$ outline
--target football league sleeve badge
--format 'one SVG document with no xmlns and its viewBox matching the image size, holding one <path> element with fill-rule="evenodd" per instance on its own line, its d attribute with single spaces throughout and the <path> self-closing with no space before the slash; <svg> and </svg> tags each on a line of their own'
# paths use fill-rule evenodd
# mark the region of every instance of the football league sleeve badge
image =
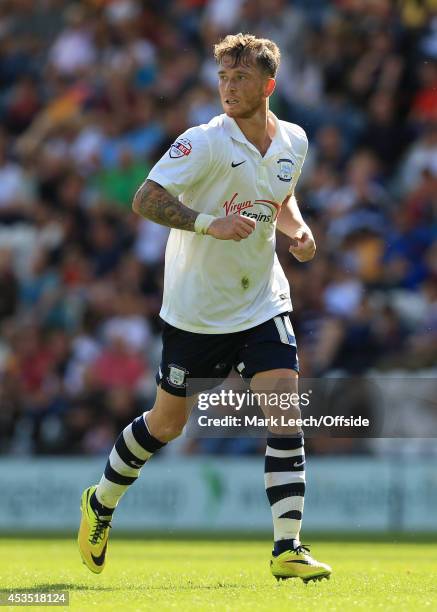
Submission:
<svg viewBox="0 0 437 612">
<path fill-rule="evenodd" d="M 171 158 L 180 158 L 184 156 L 188 156 L 192 150 L 192 145 L 190 140 L 186 138 L 179 138 L 172 144 L 169 150 L 169 154 Z"/>
</svg>

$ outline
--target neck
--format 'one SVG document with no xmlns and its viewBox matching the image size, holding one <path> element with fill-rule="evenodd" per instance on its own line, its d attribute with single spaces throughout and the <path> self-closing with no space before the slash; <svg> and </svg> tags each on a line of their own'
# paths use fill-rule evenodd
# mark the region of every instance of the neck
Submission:
<svg viewBox="0 0 437 612">
<path fill-rule="evenodd" d="M 268 104 L 266 100 L 266 104 L 262 106 L 249 118 L 235 118 L 235 120 L 240 129 L 247 139 L 250 142 L 258 149 L 262 156 L 264 156 L 268 149 L 275 134 L 275 123 L 269 111 Z"/>
</svg>

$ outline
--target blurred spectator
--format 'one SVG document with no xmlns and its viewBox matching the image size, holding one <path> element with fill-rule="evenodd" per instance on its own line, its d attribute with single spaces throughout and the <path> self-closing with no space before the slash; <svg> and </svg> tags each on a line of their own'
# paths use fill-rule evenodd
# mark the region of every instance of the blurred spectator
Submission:
<svg viewBox="0 0 437 612">
<path fill-rule="evenodd" d="M 104 170 L 98 173 L 94 177 L 94 185 L 99 197 L 129 212 L 131 207 L 134 194 L 139 185 L 143 182 L 151 167 L 140 161 L 136 162 L 130 149 L 122 149 L 119 154 L 118 165 L 113 169 Z"/>
<path fill-rule="evenodd" d="M 61 75 L 70 76 L 89 66 L 95 60 L 96 54 L 92 33 L 87 22 L 87 18 L 85 7 L 78 4 L 73 4 L 65 10 L 64 15 L 66 26 L 54 42 L 49 53 L 49 62 Z"/>
<path fill-rule="evenodd" d="M 0 193 L 0 223 L 10 223 L 22 220 L 26 220 L 32 196 L 31 189 L 31 184 L 28 178 L 24 167 L 8 159 L 7 149 L 8 145 L 8 137 L 0 132 L 0 182 L 1 186 Z"/>
<path fill-rule="evenodd" d="M 388 93 L 384 91 L 379 91 L 373 95 L 369 103 L 369 110 L 368 119 L 360 140 L 360 145 L 364 148 L 372 150 L 383 164 L 384 169 L 387 174 L 390 174 L 403 152 L 409 140 L 409 136 L 408 131 L 396 111 L 394 98 Z"/>
<path fill-rule="evenodd" d="M 0 324 L 3 319 L 13 316 L 18 305 L 18 282 L 14 272 L 12 257 L 12 254 L 10 250 L 4 249 L 0 251 Z"/>
<path fill-rule="evenodd" d="M 415 188 L 424 170 L 432 172 L 435 176 L 437 173 L 437 122 L 425 126 L 418 139 L 412 145 L 408 151 L 400 170 L 400 182 L 402 190 L 405 193 Z"/>
<path fill-rule="evenodd" d="M 146 373 L 146 366 L 143 359 L 137 353 L 130 350 L 123 337 L 114 332 L 108 344 L 90 367 L 90 372 L 97 384 L 104 388 L 125 387 L 129 389 L 135 389 L 139 384 L 143 375 Z"/>
</svg>

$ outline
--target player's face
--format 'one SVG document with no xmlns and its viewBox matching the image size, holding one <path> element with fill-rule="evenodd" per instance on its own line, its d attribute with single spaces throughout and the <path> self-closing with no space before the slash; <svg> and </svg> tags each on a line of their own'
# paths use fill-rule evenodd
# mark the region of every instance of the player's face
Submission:
<svg viewBox="0 0 437 612">
<path fill-rule="evenodd" d="M 219 91 L 223 108 L 226 114 L 233 118 L 251 118 L 265 103 L 266 98 L 272 93 L 275 81 L 264 74 L 254 62 L 246 63 L 233 66 L 233 58 L 225 56 L 219 68 Z"/>
</svg>

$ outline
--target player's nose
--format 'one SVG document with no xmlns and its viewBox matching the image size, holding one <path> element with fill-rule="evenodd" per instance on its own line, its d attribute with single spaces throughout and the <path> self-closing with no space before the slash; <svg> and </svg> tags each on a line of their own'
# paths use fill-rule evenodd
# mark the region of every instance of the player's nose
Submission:
<svg viewBox="0 0 437 612">
<path fill-rule="evenodd" d="M 236 89 L 236 83 L 233 79 L 229 79 L 226 84 L 225 91 L 229 93 L 234 93 Z"/>
</svg>

